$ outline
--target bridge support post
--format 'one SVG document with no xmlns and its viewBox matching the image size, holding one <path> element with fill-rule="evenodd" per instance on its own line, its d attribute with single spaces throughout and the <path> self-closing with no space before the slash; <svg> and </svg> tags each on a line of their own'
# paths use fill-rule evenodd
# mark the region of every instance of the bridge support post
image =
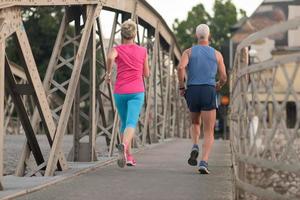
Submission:
<svg viewBox="0 0 300 200">
<path fill-rule="evenodd" d="M 97 129 L 96 124 L 96 86 L 97 88 L 96 81 L 96 28 L 96 22 L 94 22 L 94 27 L 93 25 L 90 41 L 90 64 L 89 62 L 90 68 L 90 87 L 89 91 L 90 95 L 90 102 L 89 100 L 90 106 L 90 111 L 89 109 L 90 115 L 90 119 L 89 129 L 90 127 L 89 134 L 90 155 L 91 156 L 90 160 L 92 161 L 97 160 L 96 149 L 96 133 Z"/>
<path fill-rule="evenodd" d="M 163 122 L 162 133 L 162 137 L 164 140 L 166 136 L 170 136 L 173 134 L 169 133 L 170 131 L 170 115 L 172 114 L 171 112 L 170 105 L 172 104 L 171 93 L 172 92 L 171 89 L 170 85 L 171 81 L 171 69 L 173 62 L 172 64 L 173 52 L 174 44 L 172 43 L 169 48 L 169 51 L 167 59 L 168 60 L 163 63 L 167 62 L 167 66 L 162 69 L 166 71 L 165 74 L 166 78 L 165 83 L 165 90 L 163 106 L 163 115 L 164 117 Z"/>
<path fill-rule="evenodd" d="M 5 88 L 5 39 L 2 33 L 0 33 L 0 190 L 3 190 L 3 184 L 2 186 L 3 178 L 3 161 L 4 139 L 4 114 L 4 108 Z M 0 27 L 1 27 L 4 20 L 1 20 L 0 18 Z"/>
<path fill-rule="evenodd" d="M 114 149 L 116 141 L 117 139 L 117 143 L 120 143 L 119 126 L 120 121 L 115 107 L 113 95 L 112 97 L 112 86 L 109 82 L 109 84 L 106 84 L 108 87 L 112 105 L 114 115 L 113 116 L 113 122 L 111 138 L 109 146 L 109 156 L 112 156 L 113 154 Z M 118 22 L 119 14 L 120 13 L 116 12 L 114 18 L 112 29 L 109 41 L 109 43 L 107 51 L 110 51 L 116 42 L 115 39 L 116 39 L 116 35 L 118 31 L 117 28 L 120 23 Z M 105 67 L 105 71 L 106 73 L 106 59 L 105 52 L 103 49 L 103 58 L 105 58 L 103 62 L 105 63 L 104 65 Z M 103 104 L 100 104 L 100 106 L 103 106 Z M 114 70 L 112 73 L 115 74 Z M 105 82 L 105 77 L 103 79 Z M 104 83 L 103 86 L 105 86 L 106 85 Z"/>
<path fill-rule="evenodd" d="M 154 100 L 152 99 L 152 95 L 154 94 L 156 85 L 155 80 L 157 79 L 153 78 L 153 80 L 151 79 L 149 79 L 149 81 L 147 93 L 146 106 L 145 113 L 144 126 L 142 138 L 142 144 L 145 145 L 146 143 L 148 132 L 149 134 L 150 142 L 155 142 L 156 138 L 157 140 L 155 133 L 156 133 L 156 126 L 152 127 L 155 129 L 155 132 L 153 134 L 149 133 L 153 130 L 149 130 L 150 128 L 150 120 L 155 120 L 155 115 L 157 114 L 154 110 L 154 116 L 152 112 L 152 118 L 154 119 L 150 119 L 150 115 L 151 107 L 154 106 L 155 102 L 154 104 L 155 98 Z M 155 69 L 157 65 L 157 59 L 159 47 L 159 38 L 158 21 L 157 24 L 155 31 L 154 45 L 153 47 L 151 65 L 151 73 L 152 77 L 156 76 Z M 155 126 L 155 121 L 153 121 L 154 123 Z"/>
</svg>

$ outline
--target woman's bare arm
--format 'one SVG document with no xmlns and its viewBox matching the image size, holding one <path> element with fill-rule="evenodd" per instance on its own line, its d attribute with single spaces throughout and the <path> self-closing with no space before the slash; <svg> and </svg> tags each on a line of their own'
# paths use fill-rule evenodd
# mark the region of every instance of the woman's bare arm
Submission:
<svg viewBox="0 0 300 200">
<path fill-rule="evenodd" d="M 148 56 L 146 52 L 146 55 L 144 63 L 143 73 L 144 77 L 148 78 L 150 75 L 150 73 L 148 61 Z"/>
<path fill-rule="evenodd" d="M 184 87 L 184 82 L 186 71 L 186 66 L 187 66 L 189 61 L 189 57 L 190 51 L 192 49 L 188 49 L 184 51 L 181 58 L 180 62 L 178 66 L 178 75 L 179 83 L 179 87 L 182 88 Z"/>
<path fill-rule="evenodd" d="M 115 48 L 112 48 L 109 52 L 107 58 L 106 76 L 106 78 L 105 76 L 106 82 L 110 83 L 111 79 L 111 74 L 114 61 L 115 63 L 115 58 L 116 58 L 118 54 Z"/>
</svg>

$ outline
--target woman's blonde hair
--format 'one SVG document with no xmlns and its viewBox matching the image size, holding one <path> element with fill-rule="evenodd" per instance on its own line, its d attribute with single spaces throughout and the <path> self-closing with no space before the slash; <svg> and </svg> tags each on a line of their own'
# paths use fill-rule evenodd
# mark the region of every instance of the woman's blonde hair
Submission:
<svg viewBox="0 0 300 200">
<path fill-rule="evenodd" d="M 130 20 L 126 20 L 121 26 L 121 34 L 122 38 L 127 39 L 132 39 L 136 36 L 137 30 L 137 28 L 136 23 L 129 19 Z"/>
</svg>

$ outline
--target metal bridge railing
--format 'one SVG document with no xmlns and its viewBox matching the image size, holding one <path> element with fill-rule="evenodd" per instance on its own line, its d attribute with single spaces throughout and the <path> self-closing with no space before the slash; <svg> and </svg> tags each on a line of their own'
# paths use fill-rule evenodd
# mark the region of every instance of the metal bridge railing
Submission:
<svg viewBox="0 0 300 200">
<path fill-rule="evenodd" d="M 244 40 L 237 48 L 237 52 L 233 72 L 231 76 L 231 103 L 230 124 L 231 140 L 233 156 L 236 191 L 236 199 L 283 200 L 293 200 L 300 199 L 300 84 L 300 52 L 293 52 L 285 50 L 280 51 L 280 55 L 273 54 L 271 59 L 266 60 L 250 59 L 257 61 L 253 64 L 249 64 L 248 59 L 248 48 L 263 42 L 280 34 L 300 27 L 300 19 L 298 18 L 274 26 L 253 34 Z"/>
</svg>

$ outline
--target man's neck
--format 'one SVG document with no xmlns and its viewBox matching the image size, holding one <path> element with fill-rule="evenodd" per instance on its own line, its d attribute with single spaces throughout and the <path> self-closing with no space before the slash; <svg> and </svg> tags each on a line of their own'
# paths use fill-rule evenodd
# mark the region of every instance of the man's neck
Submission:
<svg viewBox="0 0 300 200">
<path fill-rule="evenodd" d="M 198 43 L 199 45 L 208 46 L 209 45 L 209 41 L 205 40 L 200 41 Z"/>
</svg>

